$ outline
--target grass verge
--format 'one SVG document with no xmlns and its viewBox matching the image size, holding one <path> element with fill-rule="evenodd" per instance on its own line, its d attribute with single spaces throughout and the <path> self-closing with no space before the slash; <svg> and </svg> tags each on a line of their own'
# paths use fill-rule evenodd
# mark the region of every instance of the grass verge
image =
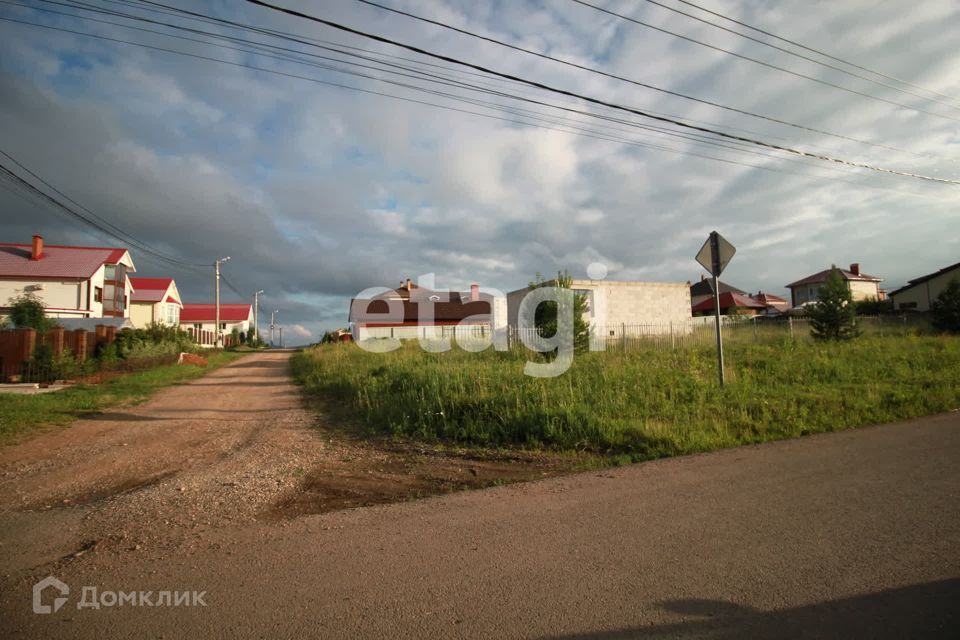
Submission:
<svg viewBox="0 0 960 640">
<path fill-rule="evenodd" d="M 718 389 L 712 349 L 590 353 L 578 356 L 566 375 L 548 379 L 523 376 L 523 363 L 534 354 L 525 351 L 469 353 L 459 350 L 429 354 L 413 344 L 387 354 L 368 353 L 353 345 L 330 345 L 295 354 L 291 367 L 307 393 L 323 397 L 370 433 L 386 433 L 457 444 L 593 452 L 620 463 L 696 452 L 898 420 L 960 408 L 960 337 L 865 337 L 848 343 L 812 343 L 786 340 L 774 344 L 736 345 L 728 350 L 728 386 Z"/>
<path fill-rule="evenodd" d="M 61 391 L 33 395 L 0 393 L 0 443 L 5 443 L 23 436 L 42 426 L 63 424 L 118 404 L 135 404 L 143 401 L 160 388 L 192 380 L 245 355 L 240 353 L 221 352 L 209 355 L 207 365 L 167 365 L 119 376 L 105 383 L 94 385 L 81 384 Z"/>
</svg>

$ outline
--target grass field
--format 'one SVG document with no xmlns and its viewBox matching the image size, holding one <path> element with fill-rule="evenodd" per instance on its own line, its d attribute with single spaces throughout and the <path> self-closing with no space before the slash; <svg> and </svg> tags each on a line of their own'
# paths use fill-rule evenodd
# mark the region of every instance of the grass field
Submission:
<svg viewBox="0 0 960 640">
<path fill-rule="evenodd" d="M 7 441 L 23 435 L 40 426 L 67 423 L 89 413 L 120 404 L 133 404 L 143 401 L 159 388 L 195 379 L 218 367 L 233 361 L 244 354 L 222 352 L 209 355 L 207 366 L 183 365 L 167 365 L 119 376 L 105 383 L 94 385 L 78 385 L 58 392 L 29 395 L 0 393 L 0 442 Z"/>
<path fill-rule="evenodd" d="M 847 343 L 816 344 L 784 340 L 776 344 L 735 345 L 728 349 L 728 385 L 722 390 L 717 386 L 714 350 L 707 348 L 659 351 L 589 353 L 577 356 L 569 372 L 557 378 L 533 378 L 522 375 L 523 362 L 535 355 L 526 351 L 469 353 L 458 350 L 438 354 L 423 352 L 415 343 L 388 354 L 367 353 L 354 345 L 329 345 L 295 355 L 292 371 L 308 393 L 328 399 L 327 406 L 366 430 L 467 444 L 588 451 L 608 455 L 622 461 L 649 459 L 885 422 L 960 408 L 960 337 L 866 337 Z"/>
</svg>

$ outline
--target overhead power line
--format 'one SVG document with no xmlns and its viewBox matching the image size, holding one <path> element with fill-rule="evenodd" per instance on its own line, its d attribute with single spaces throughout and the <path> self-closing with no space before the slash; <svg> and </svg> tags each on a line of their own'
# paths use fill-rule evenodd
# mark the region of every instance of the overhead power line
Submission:
<svg viewBox="0 0 960 640">
<path fill-rule="evenodd" d="M 837 177 L 819 175 L 749 163 L 694 151 L 627 139 L 570 125 L 518 113 L 523 119 L 509 118 L 392 94 L 280 71 L 134 42 L 73 30 L 6 18 L 0 20 L 103 40 L 228 65 L 367 94 L 374 95 L 515 124 L 528 127 L 561 132 L 574 135 L 676 154 L 694 157 L 726 164 L 790 175 L 841 182 L 874 190 L 898 192 L 897 191 L 868 183 L 855 182 Z M 472 104 L 481 103 L 450 94 L 419 88 L 415 86 L 374 78 L 379 81 L 419 90 L 426 93 L 448 97 Z M 714 140 L 714 145 L 724 149 L 754 154 L 766 158 L 775 158 L 780 161 L 794 162 L 808 166 L 804 162 L 731 147 Z M 550 122 L 561 126 L 546 126 L 535 122 Z M 497 109 L 510 113 L 514 112 L 499 105 L 495 105 Z M 843 173 L 847 173 L 839 168 L 824 167 Z M 260 54 L 254 50 L 247 53 Z M 589 116 L 589 112 L 579 112 Z M 486 106 L 492 103 L 482 103 Z"/>
<path fill-rule="evenodd" d="M 877 101 L 913 111 L 941 118 L 960 122 L 960 118 L 916 107 L 847 87 L 752 57 L 687 36 L 617 12 L 583 0 L 571 0 L 575 3 L 638 25 L 744 60 L 826 86 Z M 905 92 L 926 99 L 930 99 L 910 92 Z M 359 2 L 370 3 L 370 0 L 356 0 Z M 954 105 L 947 105 L 956 108 Z"/>
<path fill-rule="evenodd" d="M 681 3 L 722 19 L 802 49 L 855 68 L 898 83 L 952 100 L 958 100 L 955 97 L 914 84 L 910 82 L 882 72 L 877 71 L 808 46 L 798 42 L 775 34 L 769 31 L 746 23 L 730 17 L 722 13 L 711 10 L 687 0 L 676 0 Z"/>
<path fill-rule="evenodd" d="M 761 45 L 844 74 L 910 95 L 955 108 L 960 108 L 957 103 L 958 99 L 885 75 L 875 71 L 869 70 L 844 60 L 838 59 L 800 44 L 794 45 L 845 64 L 920 90 L 949 98 L 955 102 L 949 102 L 904 89 L 895 85 L 872 78 L 777 45 L 767 41 L 727 27 L 688 12 L 670 6 L 656 0 L 645 0 L 646 2 L 664 9 L 745 39 Z M 699 7 L 703 11 L 709 11 Z"/>
<path fill-rule="evenodd" d="M 437 59 L 464 66 L 499 77 L 518 81 L 543 90 L 580 99 L 593 104 L 601 105 L 662 122 L 666 122 L 681 127 L 712 134 L 723 138 L 745 142 L 766 148 L 810 158 L 886 173 L 946 184 L 960 185 L 960 181 L 897 170 L 816 153 L 812 153 L 747 137 L 735 135 L 709 128 L 685 123 L 675 119 L 652 114 L 643 110 L 618 104 L 548 85 L 544 83 L 497 71 L 487 67 L 442 54 L 435 53 L 426 49 L 367 32 L 326 19 L 258 0 L 247 0 L 247 2 L 289 15 L 321 24 L 348 33 L 401 48 Z"/>
<path fill-rule="evenodd" d="M 447 29 L 557 63 L 669 95 L 731 112 L 822 135 L 879 148 L 919 156 L 923 155 L 888 145 L 877 143 L 808 126 L 745 110 L 685 94 L 575 63 L 455 27 L 423 17 L 393 9 L 388 10 Z M 141 4 L 145 4 L 201 19 L 214 19 L 219 23 L 270 35 L 278 35 L 267 30 L 222 18 L 213 17 L 197 12 L 147 0 L 138 0 Z M 500 77 L 530 86 L 528 81 Z M 670 115 L 675 119 L 695 122 L 690 119 Z M 442 57 L 431 54 L 424 54 L 441 60 Z M 295 40 L 304 44 L 311 45 L 309 41 Z M 269 8 L 274 8 L 264 3 L 256 3 Z M 646 113 L 655 114 L 656 112 L 645 109 Z M 275 10 L 283 10 L 281 6 Z"/>
<path fill-rule="evenodd" d="M 105 234 L 163 261 L 176 266 L 191 268 L 198 268 L 206 265 L 191 264 L 165 254 L 153 248 L 148 244 L 127 233 L 79 203 L 28 168 L 6 151 L 0 150 L 0 154 L 6 158 L 24 172 L 72 205 L 72 207 L 40 189 L 10 168 L 0 162 L 0 169 L 9 181 L 27 192 L 40 198 L 57 209 L 79 220 Z"/>
<path fill-rule="evenodd" d="M 643 143 L 614 136 L 607 131 L 597 132 L 565 122 L 559 122 L 542 113 L 514 107 L 509 107 L 499 104 L 441 91 L 432 90 L 413 85 L 393 81 L 325 64 L 318 64 L 288 55 L 281 56 L 265 54 L 261 51 L 255 51 L 213 43 L 207 41 L 95 18 L 49 9 L 44 9 L 28 6 L 32 10 L 72 17 L 87 21 L 118 26 L 124 28 L 232 50 L 264 56 L 268 58 L 292 62 L 387 83 L 470 104 L 494 109 L 525 118 L 560 126 L 565 128 L 555 130 L 638 146 L 650 147 Z M 320 56 L 273 45 L 262 46 L 286 52 L 292 52 L 326 60 L 332 60 L 368 69 L 372 69 L 402 76 L 416 78 L 445 85 L 477 91 L 511 99 L 520 100 L 579 115 L 588 116 L 661 135 L 665 135 L 738 152 L 769 158 L 775 157 L 754 149 L 751 145 L 731 141 L 723 142 L 704 134 L 684 132 L 652 125 L 643 125 L 632 121 L 565 107 L 489 89 L 485 86 L 466 83 L 460 81 L 448 82 L 437 80 L 448 76 L 431 74 L 426 74 L 422 77 L 399 72 L 393 69 L 382 69 L 368 65 L 359 65 L 327 56 Z M 169 27 L 220 39 L 225 39 L 230 42 L 239 42 L 253 46 L 261 46 L 261 43 L 204 31 L 152 20 L 129 14 L 116 14 L 116 15 Z M 362 59 L 379 62 L 400 69 L 422 73 L 421 70 L 378 60 L 374 57 L 358 56 Z M 624 131 L 609 126 L 599 125 L 602 129 L 607 129 L 619 135 Z M 780 160 L 806 165 L 802 160 L 794 160 L 779 158 Z M 4 4 L 12 4 L 16 6 L 27 6 L 6 0 L 0 0 Z M 350 53 L 336 48 L 324 47 L 329 50 L 341 53 Z M 529 122 L 504 119 L 510 122 L 529 125 Z M 476 115 L 488 115 L 464 110 L 459 111 Z M 830 169 L 845 174 L 843 168 Z M 432 65 L 437 68 L 448 69 L 439 65 Z M 50 4 L 62 5 L 61 1 Z"/>
</svg>

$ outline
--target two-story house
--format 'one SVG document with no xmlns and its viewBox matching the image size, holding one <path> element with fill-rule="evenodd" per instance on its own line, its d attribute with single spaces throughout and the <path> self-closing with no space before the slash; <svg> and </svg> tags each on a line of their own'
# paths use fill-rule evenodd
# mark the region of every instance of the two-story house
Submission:
<svg viewBox="0 0 960 640">
<path fill-rule="evenodd" d="M 44 305 L 48 316 L 59 318 L 129 318 L 129 299 L 133 292 L 133 286 L 127 274 L 136 271 L 128 250 L 121 248 L 45 245 L 42 236 L 34 235 L 31 244 L 0 243 L 0 315 L 6 315 L 12 300 L 25 293 L 34 294 Z"/>
<path fill-rule="evenodd" d="M 853 300 L 857 301 L 870 298 L 877 299 L 884 299 L 885 293 L 879 287 L 882 278 L 861 273 L 859 263 L 852 263 L 848 270 L 838 269 L 840 274 L 847 282 L 850 288 Z M 785 286 L 791 291 L 791 305 L 795 307 L 818 300 L 820 289 L 826 281 L 832 269 L 826 269 Z"/>
<path fill-rule="evenodd" d="M 151 324 L 159 324 L 176 327 L 180 324 L 180 313 L 183 305 L 175 281 L 171 278 L 155 278 L 131 277 L 131 281 L 134 289 L 130 305 L 130 320 L 136 328 L 143 328 Z"/>
</svg>

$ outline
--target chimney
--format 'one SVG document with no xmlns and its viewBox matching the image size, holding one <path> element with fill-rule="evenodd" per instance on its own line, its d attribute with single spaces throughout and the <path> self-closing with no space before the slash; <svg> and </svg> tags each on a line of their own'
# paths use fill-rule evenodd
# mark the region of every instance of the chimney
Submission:
<svg viewBox="0 0 960 640">
<path fill-rule="evenodd" d="M 406 281 L 405 286 L 408 291 L 412 289 L 412 280 L 409 278 L 407 278 Z"/>
<path fill-rule="evenodd" d="M 32 243 L 31 260 L 40 260 L 43 256 L 43 237 L 39 235 L 33 235 L 32 239 Z"/>
<path fill-rule="evenodd" d="M 471 292 L 471 301 L 474 302 L 479 301 L 480 297 L 479 284 L 473 283 L 470 290 Z"/>
<path fill-rule="evenodd" d="M 860 267 L 859 263 L 851 263 L 850 266 L 849 270 L 853 275 L 858 276 L 860 275 Z"/>
</svg>

